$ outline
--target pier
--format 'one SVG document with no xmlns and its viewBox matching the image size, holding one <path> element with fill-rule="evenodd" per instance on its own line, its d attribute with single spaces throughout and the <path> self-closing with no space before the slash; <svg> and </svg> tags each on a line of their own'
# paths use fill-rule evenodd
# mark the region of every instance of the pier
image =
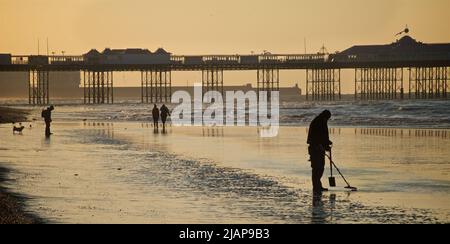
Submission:
<svg viewBox="0 0 450 244">
<path fill-rule="evenodd" d="M 49 104 L 51 96 L 49 92 L 49 73 L 56 71 L 78 71 L 82 72 L 80 84 L 84 87 L 84 104 L 103 104 L 114 103 L 114 72 L 141 72 L 141 103 L 170 102 L 172 90 L 171 71 L 196 71 L 201 72 L 203 92 L 216 91 L 223 93 L 223 87 L 226 82 L 226 71 L 238 71 L 251 70 L 256 71 L 255 78 L 258 91 L 278 91 L 280 87 L 280 70 L 306 70 L 306 96 L 307 100 L 322 101 L 340 100 L 342 96 L 341 87 L 343 80 L 341 74 L 341 70 L 354 70 L 354 99 L 359 100 L 407 99 L 447 99 L 449 91 L 450 59 L 450 43 L 438 44 L 423 44 L 406 35 L 395 42 L 385 45 L 355 46 L 343 51 L 332 54 L 325 53 L 307 54 L 273 54 L 269 53 L 246 55 L 174 55 L 160 48 L 154 52 L 144 49 L 106 49 L 102 52 L 92 50 L 85 54 L 77 56 L 57 56 L 0 54 L 0 72 L 20 71 L 29 73 L 29 103 L 34 105 Z"/>
</svg>

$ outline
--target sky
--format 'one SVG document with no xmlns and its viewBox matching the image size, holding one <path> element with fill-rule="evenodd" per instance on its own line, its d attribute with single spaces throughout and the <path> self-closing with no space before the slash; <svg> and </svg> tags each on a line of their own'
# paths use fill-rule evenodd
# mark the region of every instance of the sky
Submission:
<svg viewBox="0 0 450 244">
<path fill-rule="evenodd" d="M 106 47 L 115 48 L 147 48 L 153 50 L 161 47 L 177 55 L 200 54 L 231 54 L 260 53 L 265 50 L 275 53 L 304 53 L 306 39 L 306 49 L 308 53 L 316 53 L 324 44 L 329 52 L 341 51 L 355 44 L 386 44 L 396 40 L 395 34 L 408 25 L 414 38 L 427 43 L 450 42 L 450 0 L 265 0 L 129 0 L 125 1 L 111 0 L 0 0 L 0 53 L 27 54 L 38 54 L 38 39 L 40 43 L 40 54 L 46 54 L 46 40 L 49 39 L 49 52 L 79 55 L 93 48 L 102 50 Z M 230 74 L 230 79 L 224 83 L 239 84 L 248 83 L 257 78 L 255 73 Z M 302 73 L 286 72 L 280 79 L 287 85 L 305 82 Z M 201 75 L 189 73 L 177 75 L 175 83 L 186 83 L 193 82 Z"/>
</svg>

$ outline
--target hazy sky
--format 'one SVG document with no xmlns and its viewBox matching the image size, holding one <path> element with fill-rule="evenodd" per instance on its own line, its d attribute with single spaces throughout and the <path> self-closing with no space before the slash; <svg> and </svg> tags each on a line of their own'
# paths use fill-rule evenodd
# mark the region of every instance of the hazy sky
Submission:
<svg viewBox="0 0 450 244">
<path fill-rule="evenodd" d="M 0 53 L 28 54 L 37 52 L 37 39 L 41 41 L 40 54 L 46 53 L 46 38 L 49 39 L 50 52 L 54 51 L 60 54 L 63 49 L 67 54 L 81 54 L 92 48 L 102 49 L 106 47 L 116 48 L 141 47 L 153 50 L 160 46 L 175 54 L 204 54 L 219 53 L 230 54 L 269 51 L 273 53 L 303 53 L 305 37 L 308 52 L 317 52 L 323 43 L 331 51 L 343 50 L 354 44 L 383 44 L 395 41 L 395 33 L 401 31 L 408 23 L 413 37 L 424 42 L 450 42 L 450 0 L 255 0 L 129 0 L 125 1 L 111 0 L 0 0 Z M 290 79 L 288 74 L 286 78 L 291 84 L 305 80 L 299 77 Z M 179 79 L 189 80 L 188 75 Z"/>
</svg>

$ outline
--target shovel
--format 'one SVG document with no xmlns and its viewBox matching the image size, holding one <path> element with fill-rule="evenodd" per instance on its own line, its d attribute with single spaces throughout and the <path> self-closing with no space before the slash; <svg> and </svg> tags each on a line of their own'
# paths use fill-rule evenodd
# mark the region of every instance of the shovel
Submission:
<svg viewBox="0 0 450 244">
<path fill-rule="evenodd" d="M 333 175 L 333 167 L 332 154 L 330 149 L 330 156 L 329 154 L 330 164 L 330 177 L 328 178 L 329 180 L 329 186 L 332 187 L 336 187 L 336 181 L 334 176 Z"/>
</svg>

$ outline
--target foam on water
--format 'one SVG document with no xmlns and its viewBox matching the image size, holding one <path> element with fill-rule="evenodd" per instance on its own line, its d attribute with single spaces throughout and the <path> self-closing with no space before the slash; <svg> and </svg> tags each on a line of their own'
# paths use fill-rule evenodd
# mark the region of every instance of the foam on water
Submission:
<svg viewBox="0 0 450 244">
<path fill-rule="evenodd" d="M 349 101 L 327 102 L 285 102 L 280 105 L 280 124 L 292 126 L 307 126 L 312 119 L 323 110 L 327 109 L 331 111 L 333 116 L 330 122 L 330 126 L 351 127 L 381 127 L 422 128 L 450 128 L 450 100 L 432 100 L 428 101 L 418 100 L 396 100 L 394 101 Z M 121 121 L 136 122 L 145 122 L 151 120 L 151 111 L 152 105 L 146 105 L 125 101 L 119 101 L 113 105 L 92 105 L 88 106 L 80 104 L 75 104 L 67 102 L 62 105 L 58 105 L 54 113 L 55 119 L 67 121 L 79 121 L 85 119 L 93 121 L 104 121 L 117 122 Z M 173 104 L 168 107 L 175 108 Z M 35 117 L 39 118 L 37 111 Z"/>
</svg>

